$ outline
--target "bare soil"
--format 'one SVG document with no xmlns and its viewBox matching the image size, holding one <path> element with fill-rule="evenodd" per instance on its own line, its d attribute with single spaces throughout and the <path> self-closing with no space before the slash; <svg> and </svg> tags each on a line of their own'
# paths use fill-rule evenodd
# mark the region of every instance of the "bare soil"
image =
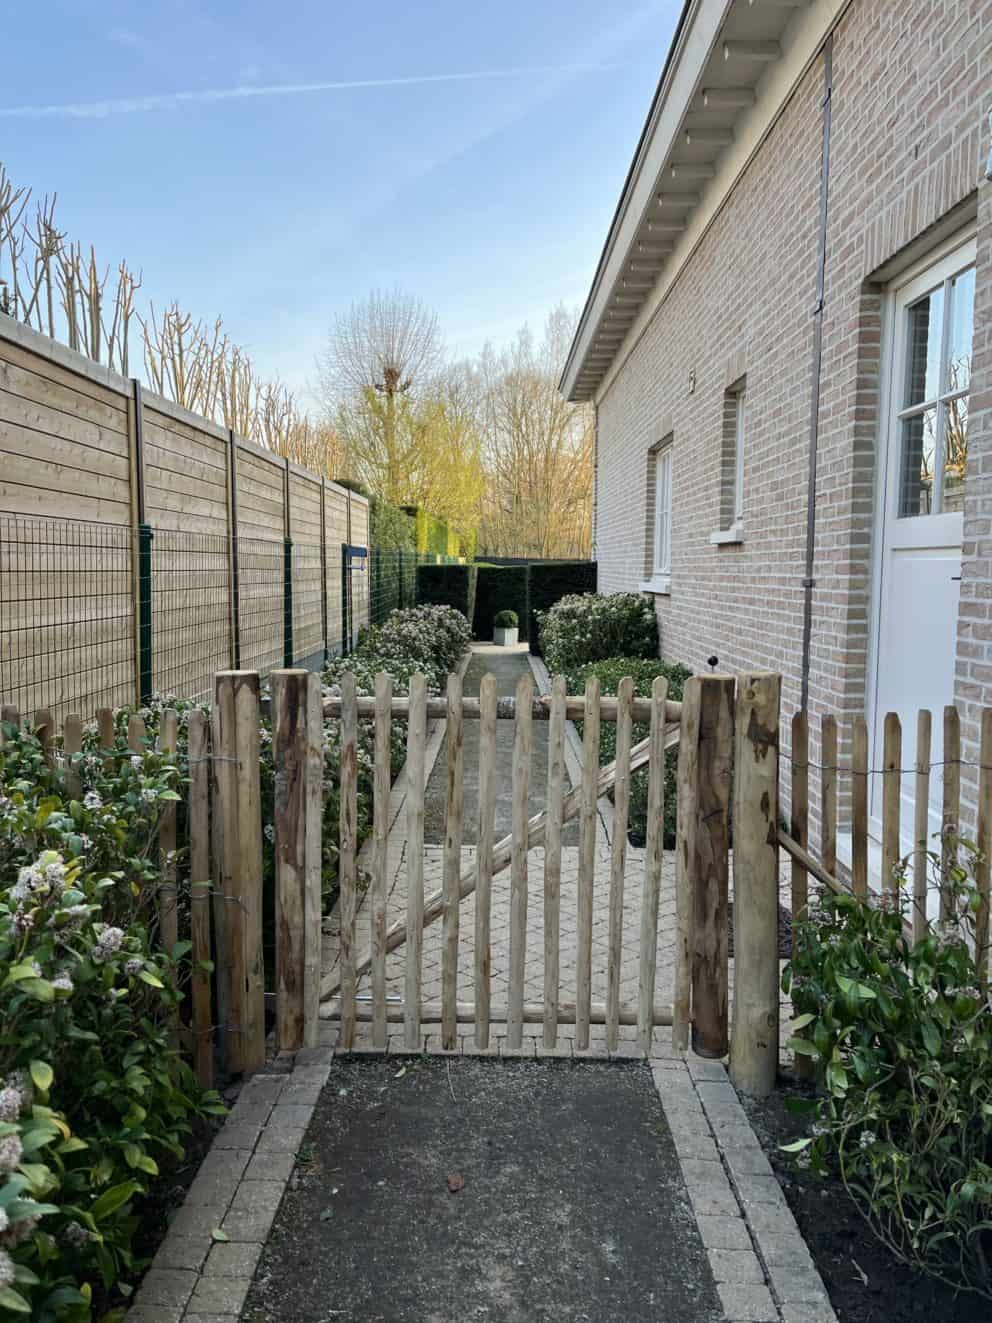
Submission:
<svg viewBox="0 0 992 1323">
<path fill-rule="evenodd" d="M 809 1089 L 786 1079 L 769 1099 L 759 1102 L 742 1099 L 756 1133 L 777 1176 L 829 1294 L 839 1323 L 987 1323 L 992 1319 L 992 1302 L 971 1293 L 956 1293 L 938 1280 L 916 1273 L 897 1260 L 874 1235 L 840 1182 L 823 1180 L 797 1169 L 791 1157 L 779 1147 L 807 1133 L 807 1121 L 786 1109 L 785 1100 L 791 1096 L 809 1096 Z"/>
</svg>

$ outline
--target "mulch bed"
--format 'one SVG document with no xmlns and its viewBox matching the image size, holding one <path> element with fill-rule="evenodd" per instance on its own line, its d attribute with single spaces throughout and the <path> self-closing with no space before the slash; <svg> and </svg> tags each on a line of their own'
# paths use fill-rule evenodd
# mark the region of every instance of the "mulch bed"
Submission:
<svg viewBox="0 0 992 1323">
<path fill-rule="evenodd" d="M 795 1167 L 789 1155 L 780 1152 L 780 1146 L 807 1133 L 807 1121 L 786 1110 L 784 1101 L 790 1096 L 810 1096 L 807 1088 L 782 1080 L 779 1089 L 766 1101 L 743 1100 L 752 1124 L 778 1178 L 830 1296 L 840 1323 L 941 1323 L 990 1323 L 992 1303 L 972 1293 L 958 1294 L 937 1280 L 918 1274 L 899 1262 L 875 1237 L 839 1182 L 819 1180 Z"/>
</svg>

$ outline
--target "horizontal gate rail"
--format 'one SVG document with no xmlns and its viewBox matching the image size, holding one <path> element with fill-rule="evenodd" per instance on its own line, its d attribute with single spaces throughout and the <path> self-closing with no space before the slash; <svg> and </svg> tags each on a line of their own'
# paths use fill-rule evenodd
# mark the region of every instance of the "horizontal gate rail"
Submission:
<svg viewBox="0 0 992 1323">
<path fill-rule="evenodd" d="M 630 702 L 630 716 L 633 723 L 648 723 L 651 717 L 652 699 L 634 697 Z M 552 700 L 550 696 L 534 697 L 531 706 L 531 720 L 550 721 Z M 571 695 L 565 697 L 565 715 L 567 720 L 582 720 L 585 714 L 585 698 Z M 444 719 L 447 715 L 447 700 L 441 697 L 428 697 L 426 701 L 426 715 L 429 720 Z M 515 720 L 518 704 L 514 697 L 501 697 L 496 700 L 496 715 L 498 719 Z M 619 699 L 603 696 L 599 701 L 601 721 L 617 722 Z M 395 720 L 409 719 L 410 703 L 407 697 L 397 697 L 392 699 L 390 712 Z M 462 701 L 462 718 L 474 720 L 480 719 L 480 698 L 464 697 Z M 360 696 L 357 700 L 357 713 L 359 718 L 372 719 L 375 714 L 375 698 Z M 323 700 L 324 716 L 340 719 L 343 699 L 336 696 Z M 665 717 L 667 722 L 674 723 L 680 720 L 683 705 L 676 701 L 665 701 Z"/>
<path fill-rule="evenodd" d="M 443 1007 L 441 1002 L 426 1002 L 420 1012 L 421 1023 L 441 1023 L 443 1019 Z M 370 996 L 358 994 L 355 1016 L 359 1022 L 372 1022 L 374 1017 L 374 1008 Z M 523 1007 L 523 1023 L 542 1024 L 544 1017 L 544 1004 L 524 1002 Z M 461 1001 L 456 1003 L 456 1019 L 458 1023 L 474 1024 L 476 1019 L 475 1003 Z M 402 999 L 386 1001 L 386 1020 L 392 1023 L 403 1023 L 405 1013 Z M 561 1001 L 558 1008 L 557 1023 L 562 1024 L 575 1024 L 577 1007 L 574 1002 Z M 672 1006 L 656 1004 L 653 1009 L 653 1025 L 666 1027 L 672 1024 Z M 638 1025 L 638 1007 L 622 1003 L 619 1008 L 619 1024 L 632 1027 Z M 603 1025 L 607 1024 L 607 1008 L 605 1003 L 595 1001 L 590 1003 L 589 1018 L 591 1024 Z M 337 998 L 321 1006 L 320 1015 L 322 1019 L 339 1019 L 341 1014 L 341 1001 Z M 489 1018 L 492 1023 L 507 1023 L 510 1009 L 496 1005 L 491 1008 Z"/>
<path fill-rule="evenodd" d="M 422 923 L 424 929 L 441 918 L 445 908 L 444 892 L 441 888 L 425 899 Z M 526 846 L 528 850 L 544 843 L 548 817 L 547 811 L 543 811 L 528 820 Z M 508 867 L 512 857 L 513 837 L 512 832 L 494 845 L 492 857 L 492 875 Z M 648 765 L 651 754 L 650 736 L 631 748 L 629 768 L 630 775 Z M 578 815 L 582 804 L 582 790 L 580 785 L 563 797 L 561 820 L 564 824 Z M 596 799 L 602 797 L 616 782 L 617 762 L 611 762 L 600 769 L 596 785 Z M 385 936 L 385 952 L 392 952 L 405 943 L 407 937 L 405 921 L 399 920 L 389 928 Z M 476 890 L 477 867 L 474 861 L 461 875 L 459 882 L 459 902 L 463 901 Z M 340 990 L 340 973 L 330 973 L 324 978 L 321 989 L 321 1002 L 327 1001 Z M 666 730 L 664 745 L 666 750 L 679 744 L 680 730 L 676 724 Z M 372 964 L 372 951 L 370 947 L 355 966 L 356 977 L 368 971 Z"/>
</svg>

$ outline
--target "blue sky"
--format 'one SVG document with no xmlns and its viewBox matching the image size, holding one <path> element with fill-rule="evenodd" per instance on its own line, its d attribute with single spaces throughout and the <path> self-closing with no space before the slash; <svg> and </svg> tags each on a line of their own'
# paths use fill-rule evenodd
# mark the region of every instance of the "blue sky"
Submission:
<svg viewBox="0 0 992 1323">
<path fill-rule="evenodd" d="M 552 305 L 583 300 L 674 28 L 680 0 L 502 0 L 489 6 L 461 1 L 253 0 L 53 0 L 11 6 L 4 22 L 4 83 L 0 96 L 0 156 L 15 182 L 58 194 L 60 226 L 111 262 L 123 255 L 144 274 L 140 299 L 178 300 L 198 317 L 222 315 L 231 337 L 250 349 L 261 370 L 304 389 L 333 316 L 373 288 L 400 285 L 437 309 L 450 350 L 471 355 L 488 339 L 501 344 L 526 320 L 537 328 Z M 275 91 L 329 83 L 370 85 Z"/>
</svg>

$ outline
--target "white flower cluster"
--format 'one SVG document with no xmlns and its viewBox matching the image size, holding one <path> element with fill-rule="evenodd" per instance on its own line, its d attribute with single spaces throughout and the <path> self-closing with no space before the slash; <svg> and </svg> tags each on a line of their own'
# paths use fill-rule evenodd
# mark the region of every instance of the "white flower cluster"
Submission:
<svg viewBox="0 0 992 1323">
<path fill-rule="evenodd" d="M 97 936 L 96 943 L 91 952 L 92 959 L 98 963 L 102 963 L 121 948 L 124 938 L 124 933 L 122 929 L 108 925 L 98 924 L 93 926 Z"/>
</svg>

